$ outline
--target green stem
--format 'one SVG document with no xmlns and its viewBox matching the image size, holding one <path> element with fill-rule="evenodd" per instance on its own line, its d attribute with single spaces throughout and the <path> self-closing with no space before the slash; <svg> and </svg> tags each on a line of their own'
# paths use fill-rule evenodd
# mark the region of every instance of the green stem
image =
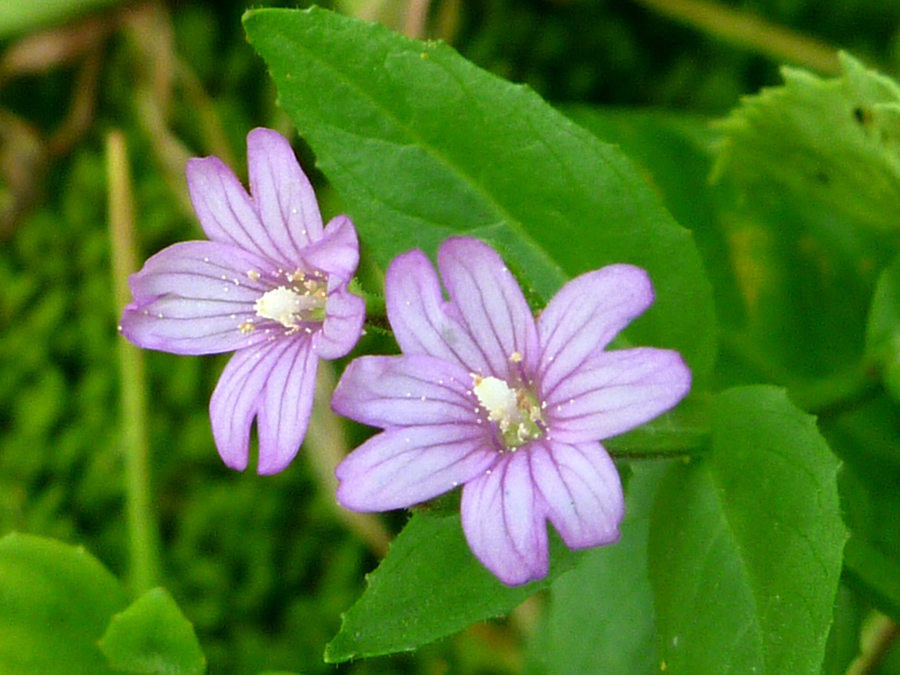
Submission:
<svg viewBox="0 0 900 675">
<path fill-rule="evenodd" d="M 860 408 L 884 392 L 877 370 L 864 364 L 811 383 L 799 385 L 789 388 L 790 396 L 798 406 L 824 421 L 837 417 L 844 413 Z"/>
<path fill-rule="evenodd" d="M 364 290 L 358 278 L 353 278 L 350 284 L 350 291 L 356 295 L 363 298 L 366 304 L 366 318 L 365 327 L 367 332 L 380 333 L 380 334 L 393 335 L 386 315 L 386 302 L 383 295 L 369 292 Z"/>
<path fill-rule="evenodd" d="M 881 366 L 870 359 L 864 358 L 848 367 L 814 379 L 800 378 L 774 362 L 768 354 L 764 353 L 752 339 L 737 333 L 723 331 L 720 335 L 720 344 L 753 370 L 760 380 L 787 388 L 791 399 L 798 407 L 823 421 L 863 406 L 883 391 L 879 370 Z"/>
<path fill-rule="evenodd" d="M 662 450 L 655 448 L 637 448 L 625 451 L 615 450 L 607 448 L 610 454 L 614 459 L 619 460 L 647 462 L 654 461 L 680 461 L 686 463 L 690 463 L 693 459 L 702 457 L 708 453 L 708 447 L 687 447 L 669 450 Z"/>
<path fill-rule="evenodd" d="M 867 675 L 874 672 L 900 636 L 900 629 L 888 616 L 878 615 L 865 633 L 860 655 L 849 666 L 846 675 Z"/>
<path fill-rule="evenodd" d="M 689 461 L 695 457 L 701 457 L 709 451 L 710 441 L 710 424 L 708 418 L 709 396 L 701 394 L 693 394 L 673 410 L 631 431 L 603 441 L 604 446 L 614 458 L 629 460 L 674 460 Z"/>
<path fill-rule="evenodd" d="M 420 39 L 424 39 L 426 34 L 427 25 L 430 6 L 430 0 L 407 0 L 406 15 L 403 27 L 403 33 L 409 37 Z"/>
<path fill-rule="evenodd" d="M 321 361 L 318 367 L 315 397 L 311 420 L 304 441 L 307 457 L 323 493 L 330 495 L 329 502 L 338 518 L 367 545 L 372 552 L 381 559 L 386 555 L 392 537 L 376 514 L 356 512 L 342 508 L 334 498 L 338 483 L 335 473 L 335 467 L 350 451 L 344 433 L 344 426 L 340 417 L 330 409 L 330 401 L 336 385 L 334 367 L 330 362 Z"/>
<path fill-rule="evenodd" d="M 354 277 L 351 281 L 349 287 L 350 292 L 364 299 L 366 303 L 366 311 L 367 317 L 378 318 L 382 318 L 386 317 L 386 304 L 384 296 L 379 294 L 369 292 L 364 289 L 358 278 Z"/>
<path fill-rule="evenodd" d="M 828 75 L 840 74 L 840 66 L 836 50 L 827 44 L 809 36 L 792 31 L 760 17 L 704 0 L 634 0 L 639 4 L 679 22 L 735 45 L 744 47 L 765 55 L 779 62 L 788 62 Z"/>
<path fill-rule="evenodd" d="M 126 469 L 126 502 L 131 554 L 130 586 L 136 595 L 157 586 L 159 575 L 159 535 L 153 507 L 149 465 L 149 447 L 146 423 L 146 382 L 143 352 L 120 337 L 118 347 L 120 367 L 122 444 Z M 117 311 L 119 316 L 130 297 L 127 281 L 128 275 L 137 269 L 134 243 L 133 210 L 130 175 L 125 138 L 119 130 L 108 133 L 106 148 L 109 195 L 108 204 L 114 287 Z"/>
</svg>

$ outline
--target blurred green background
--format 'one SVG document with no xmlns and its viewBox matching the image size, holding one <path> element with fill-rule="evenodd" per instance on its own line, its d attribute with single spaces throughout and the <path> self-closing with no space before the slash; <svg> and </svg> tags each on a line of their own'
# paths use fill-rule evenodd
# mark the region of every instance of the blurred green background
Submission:
<svg viewBox="0 0 900 675">
<path fill-rule="evenodd" d="M 14 530 L 50 536 L 83 545 L 121 577 L 128 571 L 116 323 L 108 229 L 105 141 L 111 129 L 125 132 L 133 180 L 135 221 L 140 260 L 172 242 L 201 236 L 188 201 L 182 168 L 187 157 L 216 154 L 243 174 L 245 133 L 257 125 L 290 132 L 290 123 L 275 105 L 276 93 L 263 64 L 245 41 L 239 17 L 252 3 L 236 0 L 133 2 L 66 0 L 42 3 L 5 0 L 0 7 L 0 535 Z M 365 673 L 510 673 L 522 670 L 525 640 L 540 619 L 542 598 L 536 598 L 507 620 L 481 625 L 418 653 L 332 667 L 321 663 L 322 649 L 339 628 L 340 614 L 362 593 L 365 573 L 377 564 L 377 545 L 348 528 L 339 517 L 330 488 L 306 459 L 306 449 L 282 475 L 264 478 L 228 471 L 217 457 L 207 418 L 207 401 L 227 357 L 192 358 L 148 352 L 149 425 L 155 500 L 161 525 L 163 581 L 194 624 L 213 673 L 256 673 L 264 669 Z M 415 35 L 446 39 L 475 63 L 514 81 L 527 83 L 555 105 L 660 106 L 710 118 L 723 115 L 743 96 L 778 82 L 779 53 L 772 36 L 786 30 L 804 49 L 793 55 L 801 65 L 828 71 L 817 49 L 844 48 L 890 75 L 900 71 L 900 5 L 892 0 L 753 0 L 710 4 L 636 0 L 344 0 L 334 8 Z M 327 213 L 341 208 L 313 167 L 311 153 L 298 145 L 303 162 L 320 189 Z M 750 18 L 759 31 L 728 32 Z M 402 515 L 382 521 L 392 531 L 402 526 Z M 292 6 L 296 3 L 253 2 L 252 6 Z"/>
</svg>

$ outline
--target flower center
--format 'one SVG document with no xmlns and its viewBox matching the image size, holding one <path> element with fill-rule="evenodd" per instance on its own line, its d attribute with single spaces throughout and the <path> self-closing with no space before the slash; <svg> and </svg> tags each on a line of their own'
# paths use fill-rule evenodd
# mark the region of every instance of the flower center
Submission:
<svg viewBox="0 0 900 675">
<path fill-rule="evenodd" d="M 312 297 L 307 293 L 302 294 L 283 286 L 267 292 L 255 302 L 254 308 L 259 317 L 276 321 L 288 328 L 293 327 L 303 318 L 304 314 L 325 306 L 324 299 Z"/>
<path fill-rule="evenodd" d="M 481 405 L 487 411 L 489 420 L 496 422 L 507 448 L 514 450 L 520 446 L 544 435 L 544 425 L 539 406 L 532 393 L 524 389 L 513 389 L 503 380 L 492 376 L 484 377 L 473 374 L 473 392 Z"/>
<path fill-rule="evenodd" d="M 256 300 L 254 307 L 257 317 L 274 321 L 291 330 L 297 330 L 303 323 L 324 321 L 327 299 L 326 282 L 317 276 L 307 276 L 298 271 L 286 276 L 291 286 L 282 285 L 268 291 Z M 241 331 L 248 332 L 242 326 Z"/>
</svg>

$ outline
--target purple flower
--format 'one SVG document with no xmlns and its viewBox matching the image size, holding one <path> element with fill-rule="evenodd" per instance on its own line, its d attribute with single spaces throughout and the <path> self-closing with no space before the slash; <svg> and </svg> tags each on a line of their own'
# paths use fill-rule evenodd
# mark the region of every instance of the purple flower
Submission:
<svg viewBox="0 0 900 675">
<path fill-rule="evenodd" d="M 449 299 L 445 301 L 435 268 L 420 250 L 396 257 L 386 275 L 387 313 L 403 355 L 392 357 L 366 356 L 355 360 L 346 369 L 333 396 L 332 407 L 344 416 L 385 429 L 350 454 L 337 468 L 339 503 L 357 511 L 391 510 L 423 502 L 462 485 L 461 512 L 464 533 L 476 557 L 505 584 L 515 585 L 541 578 L 548 572 L 547 520 L 570 548 L 579 549 L 616 542 L 624 508 L 622 489 L 616 466 L 599 441 L 634 428 L 673 407 L 690 391 L 691 373 L 676 351 L 648 348 L 604 351 L 614 336 L 652 304 L 654 296 L 647 272 L 629 265 L 613 265 L 581 275 L 564 286 L 535 321 L 517 282 L 499 257 L 488 245 L 470 238 L 451 238 L 441 246 L 437 261 Z"/>
<path fill-rule="evenodd" d="M 219 452 L 227 466 L 243 471 L 248 464 L 250 428 L 256 417 L 259 443 L 259 474 L 272 474 L 283 470 L 296 456 L 310 420 L 318 358 L 333 359 L 346 355 L 358 341 L 364 320 L 365 302 L 347 289 L 359 259 L 357 232 L 347 216 L 336 216 L 324 229 L 315 195 L 288 142 L 276 132 L 260 128 L 250 132 L 247 139 L 250 196 L 229 168 L 216 157 L 189 160 L 186 170 L 190 196 L 200 223 L 210 240 L 178 243 L 151 257 L 129 281 L 134 299 L 125 309 L 120 329 L 137 346 L 181 354 L 210 354 L 237 350 L 222 374 L 210 401 L 212 429 Z"/>
</svg>

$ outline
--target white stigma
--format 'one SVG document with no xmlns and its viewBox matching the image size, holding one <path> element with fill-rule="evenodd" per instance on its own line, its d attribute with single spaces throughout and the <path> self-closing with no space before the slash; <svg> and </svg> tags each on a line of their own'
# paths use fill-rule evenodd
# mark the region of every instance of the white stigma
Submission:
<svg viewBox="0 0 900 675">
<path fill-rule="evenodd" d="M 506 426 L 519 416 L 516 393 L 510 388 L 506 382 L 498 378 L 491 376 L 483 378 L 475 376 L 475 383 L 472 389 L 479 402 L 487 411 L 491 420 L 500 423 L 506 422 Z"/>
<path fill-rule="evenodd" d="M 496 423 L 507 449 L 513 451 L 518 447 L 544 434 L 542 417 L 539 407 L 531 394 L 525 390 L 512 389 L 506 381 L 492 376 L 484 377 L 472 374 L 473 382 L 472 390 L 481 405 L 488 413 L 488 419 Z"/>
<path fill-rule="evenodd" d="M 287 328 L 295 328 L 304 313 L 324 307 L 325 299 L 309 293 L 301 294 L 284 286 L 280 286 L 267 292 L 256 301 L 254 308 L 259 317 L 276 321 Z"/>
</svg>

